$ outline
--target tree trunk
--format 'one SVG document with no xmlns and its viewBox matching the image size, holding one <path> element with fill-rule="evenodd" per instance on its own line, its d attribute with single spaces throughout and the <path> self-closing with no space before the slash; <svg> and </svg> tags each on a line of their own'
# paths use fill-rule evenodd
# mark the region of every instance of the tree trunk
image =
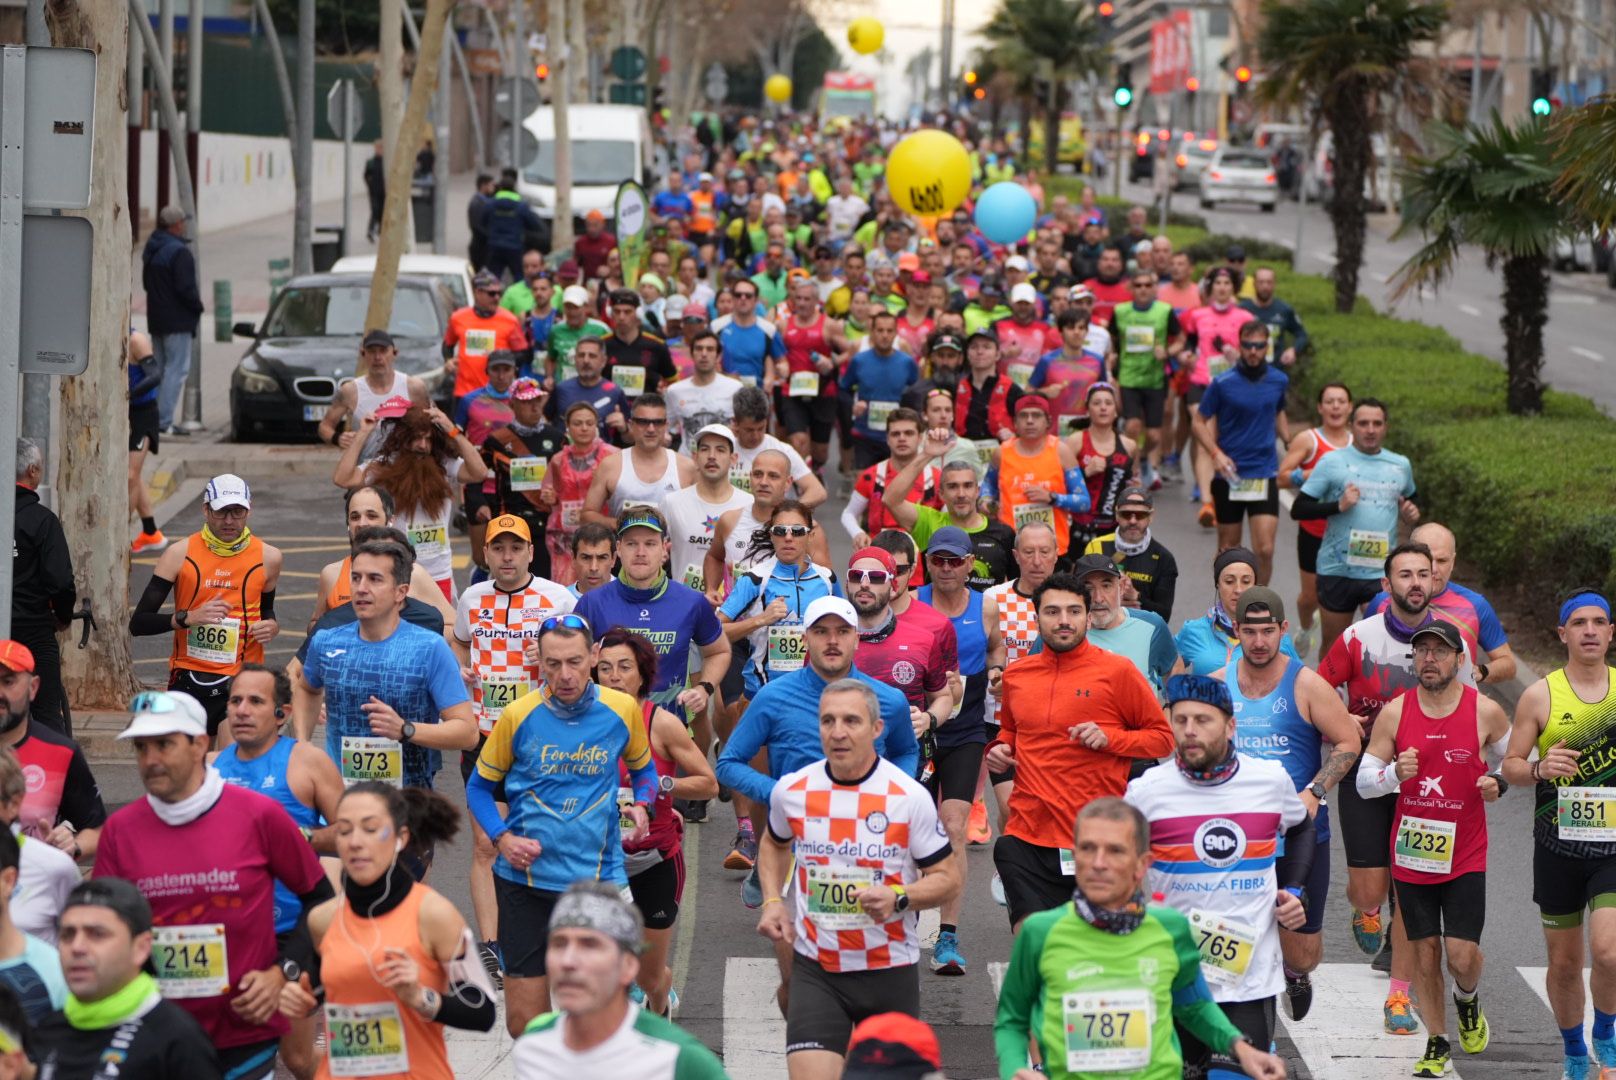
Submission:
<svg viewBox="0 0 1616 1080">
<path fill-rule="evenodd" d="M 1051 87 L 1046 105 L 1045 136 L 1046 140 L 1045 153 L 1045 168 L 1049 176 L 1055 176 L 1059 160 L 1060 123 L 1062 114 L 1061 99 L 1061 87 L 1058 79 L 1051 77 Z M 1029 168 L 1034 164 L 1029 160 Z"/>
<path fill-rule="evenodd" d="M 411 183 L 416 156 L 412 149 L 423 145 L 429 130 L 427 111 L 435 92 L 444 37 L 454 0 L 428 0 L 420 29 L 421 38 L 408 100 L 399 130 L 397 151 L 387 164 L 386 195 L 366 323 L 367 328 L 385 328 L 389 325 L 398 273 L 399 260 L 405 246 Z M 440 147 L 438 152 L 447 153 L 447 147 Z"/>
<path fill-rule="evenodd" d="M 1370 94 L 1360 81 L 1356 89 L 1343 90 L 1327 113 L 1332 135 L 1334 156 L 1333 189 L 1328 209 L 1336 238 L 1336 259 L 1333 274 L 1337 312 L 1350 314 L 1357 298 L 1365 244 L 1367 210 L 1363 189 L 1371 153 Z"/>
<path fill-rule="evenodd" d="M 1499 322 L 1505 336 L 1507 380 L 1507 408 L 1512 415 L 1527 415 L 1541 413 L 1544 388 L 1541 373 L 1544 358 L 1543 333 L 1546 324 L 1550 282 L 1548 257 L 1544 255 L 1508 257 L 1503 262 L 1503 314 Z"/>
<path fill-rule="evenodd" d="M 129 17 L 127 0 L 51 0 L 46 11 L 54 46 L 88 48 L 97 55 L 92 187 L 96 194 L 84 216 L 93 223 L 95 254 L 90 285 L 90 353 L 95 359 L 83 376 L 64 378 L 61 383 L 61 430 L 58 442 L 57 509 L 69 541 L 79 595 L 91 598 L 98 626 L 91 649 L 63 648 L 62 667 L 68 698 L 77 709 L 125 708 L 137 683 L 127 630 L 129 581 L 127 464 L 128 418 L 126 369 L 131 285 L 126 173 L 127 48 Z"/>
<path fill-rule="evenodd" d="M 551 250 L 571 250 L 575 241 L 571 192 L 572 177 L 569 99 L 570 74 L 574 65 L 588 62 L 587 56 L 577 54 L 569 46 L 556 51 L 551 78 L 551 105 L 553 113 L 554 135 L 552 143 L 552 176 L 555 194 L 552 222 Z M 563 6 L 562 0 L 551 0 L 547 6 L 546 27 L 547 40 L 564 42 L 568 29 L 565 20 L 576 14 L 576 8 Z"/>
<path fill-rule="evenodd" d="M 404 107 L 403 80 L 402 7 L 403 0 L 380 0 L 380 39 L 377 69 L 378 104 L 384 149 L 384 161 L 390 165 L 398 153 L 398 133 Z"/>
</svg>

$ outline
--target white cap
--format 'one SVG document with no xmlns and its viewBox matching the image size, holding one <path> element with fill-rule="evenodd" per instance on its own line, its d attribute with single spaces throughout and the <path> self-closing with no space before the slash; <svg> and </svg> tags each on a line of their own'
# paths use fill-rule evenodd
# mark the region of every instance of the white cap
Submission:
<svg viewBox="0 0 1616 1080">
<path fill-rule="evenodd" d="M 1021 282 L 1012 287 L 1009 298 L 1011 303 L 1026 302 L 1036 303 L 1038 299 L 1038 293 L 1034 286 L 1028 282 Z"/>
<path fill-rule="evenodd" d="M 217 510 L 227 506 L 239 506 L 250 509 L 251 505 L 250 489 L 245 480 L 233 474 L 222 474 L 213 478 L 205 488 L 204 501 L 209 508 Z"/>
<path fill-rule="evenodd" d="M 1030 265 L 1027 259 L 1023 255 L 1011 255 L 1005 262 L 1004 266 L 1006 270 L 1030 271 Z"/>
<path fill-rule="evenodd" d="M 665 313 L 668 322 L 682 319 L 683 313 L 688 304 L 688 298 L 681 294 L 675 293 L 665 299 Z"/>
<path fill-rule="evenodd" d="M 120 740 L 159 737 L 164 735 L 179 734 L 195 737 L 207 736 L 207 717 L 202 705 L 188 693 L 175 691 L 144 692 L 136 696 L 135 704 L 141 707 L 134 713 L 128 726 L 116 738 Z"/>
<path fill-rule="evenodd" d="M 588 291 L 583 286 L 573 285 L 564 289 L 562 295 L 563 305 L 572 305 L 587 307 L 590 301 Z"/>
<path fill-rule="evenodd" d="M 821 596 L 810 603 L 803 615 L 802 624 L 805 628 L 813 626 L 821 617 L 835 616 L 856 629 L 858 625 L 857 614 L 850 601 L 842 597 L 830 596 Z"/>
<path fill-rule="evenodd" d="M 702 436 L 710 434 L 716 434 L 728 440 L 731 445 L 732 450 L 738 450 L 738 440 L 730 428 L 722 423 L 712 423 L 704 426 L 697 433 L 692 443 L 693 447 L 698 445 Z"/>
</svg>

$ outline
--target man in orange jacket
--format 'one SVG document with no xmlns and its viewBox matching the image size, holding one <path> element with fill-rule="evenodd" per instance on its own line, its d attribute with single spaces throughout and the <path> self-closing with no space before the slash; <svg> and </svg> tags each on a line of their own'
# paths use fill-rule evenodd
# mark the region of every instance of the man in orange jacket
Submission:
<svg viewBox="0 0 1616 1080">
<path fill-rule="evenodd" d="M 1013 930 L 1028 916 L 1070 901 L 1075 884 L 1072 838 L 1075 816 L 1090 800 L 1125 792 L 1133 759 L 1165 757 L 1173 752 L 1174 737 L 1149 683 L 1131 662 L 1086 641 L 1089 595 L 1086 584 L 1070 574 L 1054 574 L 1037 587 L 1033 597 L 1042 649 L 1013 662 L 1004 673 L 1001 686 L 1000 732 L 986 753 L 990 771 L 1016 770 L 1009 819 L 994 847 L 994 862 L 1002 881 Z"/>
</svg>

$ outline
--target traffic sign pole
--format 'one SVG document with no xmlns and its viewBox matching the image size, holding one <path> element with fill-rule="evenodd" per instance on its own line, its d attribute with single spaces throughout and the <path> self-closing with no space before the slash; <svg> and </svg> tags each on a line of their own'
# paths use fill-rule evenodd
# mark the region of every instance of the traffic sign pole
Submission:
<svg viewBox="0 0 1616 1080">
<path fill-rule="evenodd" d="M 351 232 L 352 149 L 355 132 L 354 93 L 353 80 L 341 79 L 342 95 L 342 112 L 344 121 L 343 144 L 342 231 L 338 253 L 344 257 L 348 254 Z"/>
<path fill-rule="evenodd" d="M 26 48 L 7 45 L 0 54 L 0 99 L 5 103 L 0 112 L 0 400 L 0 473 L 14 476 L 19 422 L 16 395 L 20 374 L 21 271 L 23 214 Z M 10 638 L 14 559 L 0 557 L 0 638 Z M 14 547 L 16 499 L 0 497 L 0 539 L 13 538 L 3 546 Z"/>
</svg>

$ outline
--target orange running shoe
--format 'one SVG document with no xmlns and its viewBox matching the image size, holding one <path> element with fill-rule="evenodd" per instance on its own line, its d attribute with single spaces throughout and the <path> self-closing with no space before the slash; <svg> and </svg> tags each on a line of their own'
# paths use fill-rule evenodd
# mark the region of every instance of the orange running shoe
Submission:
<svg viewBox="0 0 1616 1080">
<path fill-rule="evenodd" d="M 131 554 L 137 554 L 146 551 L 159 551 L 166 547 L 170 541 L 160 530 L 153 533 L 141 532 L 131 544 Z"/>
<path fill-rule="evenodd" d="M 967 827 L 967 838 L 969 845 L 980 846 L 987 844 L 992 839 L 992 832 L 988 820 L 987 812 L 984 800 L 978 799 L 973 803 Z"/>
</svg>

